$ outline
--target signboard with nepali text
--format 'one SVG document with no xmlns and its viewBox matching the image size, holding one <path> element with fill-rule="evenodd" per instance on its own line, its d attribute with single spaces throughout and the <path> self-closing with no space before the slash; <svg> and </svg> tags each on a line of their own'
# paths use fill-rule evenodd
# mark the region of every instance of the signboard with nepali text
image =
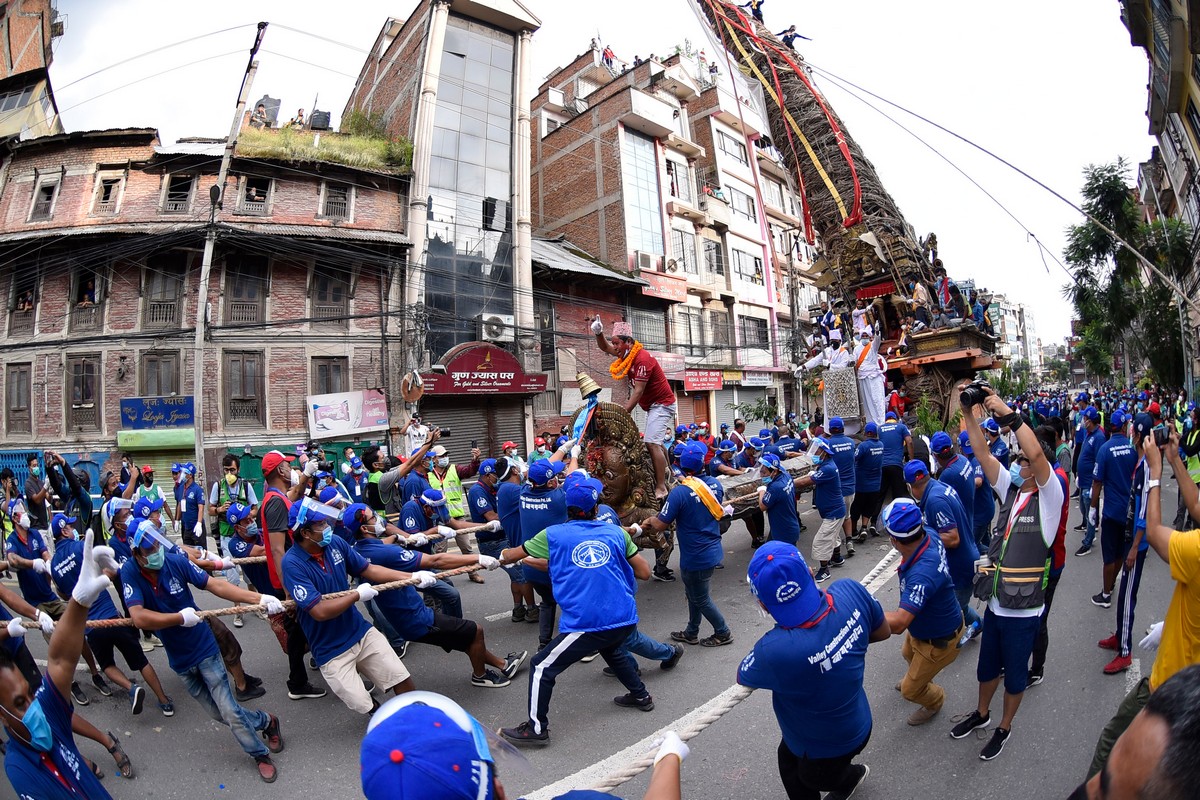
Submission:
<svg viewBox="0 0 1200 800">
<path fill-rule="evenodd" d="M 719 370 L 686 370 L 684 380 L 684 390 L 690 392 L 699 391 L 711 391 L 723 389 L 723 372 Z"/>
<path fill-rule="evenodd" d="M 379 388 L 356 391 L 307 396 L 306 408 L 310 435 L 313 439 L 324 439 L 343 436 L 350 436 L 366 432 L 388 430 L 389 424 L 386 397 Z"/>
<path fill-rule="evenodd" d="M 146 430 L 180 428 L 191 428 L 195 426 L 194 396 L 166 396 L 164 397 L 149 397 L 125 398 L 120 400 L 120 411 L 122 428 L 134 430 Z"/>
<path fill-rule="evenodd" d="M 752 372 L 746 371 L 743 375 L 741 383 L 745 387 L 769 387 L 773 385 L 773 377 L 771 373 L 763 372 Z"/>
<path fill-rule="evenodd" d="M 685 302 L 687 298 L 686 280 L 646 271 L 643 271 L 640 276 L 650 284 L 641 288 L 643 295 L 657 298 L 673 302 Z"/>
<path fill-rule="evenodd" d="M 482 342 L 469 342 L 450 349 L 436 365 L 433 372 L 422 375 L 426 394 L 438 395 L 457 394 L 510 394 L 529 395 L 546 391 L 547 378 L 545 374 L 527 374 L 514 355 L 502 348 Z"/>
</svg>

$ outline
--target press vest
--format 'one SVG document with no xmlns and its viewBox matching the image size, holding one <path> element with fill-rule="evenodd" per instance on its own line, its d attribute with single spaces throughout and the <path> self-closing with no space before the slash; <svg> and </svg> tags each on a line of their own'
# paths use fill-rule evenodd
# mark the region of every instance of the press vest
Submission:
<svg viewBox="0 0 1200 800">
<path fill-rule="evenodd" d="M 1002 504 L 995 533 L 989 547 L 988 555 L 994 567 L 991 571 L 992 594 L 1002 608 L 1020 610 L 1037 608 L 1044 605 L 1045 591 L 1051 566 L 1051 548 L 1047 547 L 1042 536 L 1041 511 L 1036 492 L 1023 493 L 1011 489 Z M 1012 507 L 1019 502 L 1018 511 L 1010 526 L 1008 523 Z"/>
<path fill-rule="evenodd" d="M 379 490 L 379 483 L 382 475 L 382 471 L 377 471 L 369 474 L 368 479 L 368 485 L 374 485 L 374 489 L 368 491 L 368 502 L 371 506 L 373 511 L 379 514 L 384 514 L 385 510 Z"/>
<path fill-rule="evenodd" d="M 1200 452 L 1197 455 L 1191 456 L 1187 459 L 1186 466 L 1189 476 L 1194 483 L 1200 483 Z M 1185 446 L 1192 447 L 1200 436 L 1200 428 L 1194 428 L 1188 432 L 1185 441 Z"/>
<path fill-rule="evenodd" d="M 591 520 L 577 520 L 551 526 L 545 530 L 549 553 L 549 570 L 554 596 L 561 610 L 560 632 L 583 632 L 609 630 L 635 624 L 638 618 L 634 593 L 636 584 L 633 570 L 626 555 L 627 534 L 618 526 Z"/>
<path fill-rule="evenodd" d="M 435 471 L 431 470 L 427 477 L 432 488 L 443 492 L 450 517 L 456 519 L 466 517 L 463 487 L 456 470 L 456 466 L 452 464 L 447 469 L 444 479 L 439 479 Z"/>
</svg>

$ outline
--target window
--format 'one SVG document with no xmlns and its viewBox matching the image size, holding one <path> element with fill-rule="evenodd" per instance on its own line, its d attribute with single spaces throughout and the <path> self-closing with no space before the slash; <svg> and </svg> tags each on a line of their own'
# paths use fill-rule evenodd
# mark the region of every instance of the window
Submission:
<svg viewBox="0 0 1200 800">
<path fill-rule="evenodd" d="M 1195 141 L 1200 141 L 1200 115 L 1191 99 L 1189 98 L 1186 105 L 1186 119 L 1191 135 Z"/>
<path fill-rule="evenodd" d="M 98 173 L 93 205 L 93 214 L 104 216 L 116 215 L 118 209 L 123 181 L 123 176 L 117 175 Z"/>
<path fill-rule="evenodd" d="M 324 187 L 324 196 L 321 207 L 321 217 L 346 220 L 350 218 L 351 206 L 351 187 L 345 184 L 326 183 Z"/>
<path fill-rule="evenodd" d="M 8 308 L 8 326 L 9 336 L 33 334 L 37 302 L 37 288 L 38 268 L 34 266 L 19 267 L 13 271 Z"/>
<path fill-rule="evenodd" d="M 147 262 L 145 280 L 145 299 L 143 328 L 174 328 L 179 326 L 182 301 L 182 293 L 185 271 L 186 255 L 179 252 L 173 252 L 150 257 Z"/>
<path fill-rule="evenodd" d="M 765 204 L 780 210 L 787 210 L 784 201 L 784 194 L 782 185 L 775 181 L 767 179 L 761 182 Z"/>
<path fill-rule="evenodd" d="M 787 260 L 792 257 L 796 249 L 796 240 L 794 235 L 782 226 L 774 224 L 769 224 L 770 232 L 772 239 L 775 256 L 780 259 Z"/>
<path fill-rule="evenodd" d="M 153 397 L 175 395 L 179 393 L 179 353 L 148 352 L 142 355 L 141 395 Z"/>
<path fill-rule="evenodd" d="M 672 230 L 671 234 L 673 251 L 676 262 L 676 270 L 687 274 L 698 275 L 695 244 L 695 234 L 686 231 Z"/>
<path fill-rule="evenodd" d="M 746 148 L 743 142 L 723 131 L 717 131 L 717 145 L 720 150 L 733 158 L 740 163 L 748 166 L 749 163 Z"/>
<path fill-rule="evenodd" d="M 272 183 L 271 178 L 245 176 L 242 180 L 242 184 L 238 200 L 237 212 L 242 214 L 255 215 L 267 215 L 271 195 Z"/>
<path fill-rule="evenodd" d="M 624 132 L 624 145 L 622 155 L 622 170 L 628 247 L 632 250 L 662 255 L 664 250 L 661 200 L 659 190 L 659 176 L 654 139 L 627 128 Z"/>
<path fill-rule="evenodd" d="M 728 311 L 707 309 L 705 313 L 707 317 L 710 342 L 713 346 L 722 347 L 728 347 L 730 343 L 729 326 L 729 316 Z"/>
<path fill-rule="evenodd" d="M 534 297 L 535 306 L 534 311 L 541 348 L 541 368 L 543 372 L 549 372 L 557 369 L 557 357 L 554 327 L 555 319 L 553 303 L 547 298 Z"/>
<path fill-rule="evenodd" d="M 264 310 L 269 262 L 266 256 L 238 254 L 231 254 L 226 263 L 226 288 L 225 321 L 230 324 L 251 324 L 263 322 L 265 318 Z"/>
<path fill-rule="evenodd" d="M 666 343 L 666 315 L 662 310 L 631 309 L 630 322 L 636 339 L 641 342 L 646 349 L 663 348 Z"/>
<path fill-rule="evenodd" d="M 687 165 L 668 159 L 666 163 L 666 169 L 669 181 L 670 194 L 690 205 L 694 203 L 694 193 L 690 169 Z"/>
<path fill-rule="evenodd" d="M 676 311 L 673 351 L 691 357 L 699 357 L 705 355 L 702 313 L 702 309 L 677 306 Z"/>
<path fill-rule="evenodd" d="M 348 360 L 343 357 L 313 357 L 312 362 L 311 378 L 313 394 L 327 394 L 344 392 L 349 390 L 349 371 Z"/>
<path fill-rule="evenodd" d="M 740 317 L 742 343 L 745 348 L 765 349 L 769 348 L 768 324 L 766 320 L 747 316 Z"/>
<path fill-rule="evenodd" d="M 196 182 L 196 177 L 192 175 L 169 175 L 166 190 L 163 206 L 163 213 L 175 214 L 189 212 L 193 192 Z"/>
<path fill-rule="evenodd" d="M 319 266 L 314 267 L 312 282 L 312 316 L 315 320 L 345 327 L 348 321 L 344 318 L 348 315 L 348 276 L 342 270 Z"/>
<path fill-rule="evenodd" d="M 708 270 L 714 275 L 725 276 L 725 260 L 723 247 L 721 242 L 709 239 L 705 239 L 703 244 L 704 252 L 705 264 Z"/>
<path fill-rule="evenodd" d="M 29 220 L 32 221 L 44 221 L 52 218 L 59 186 L 58 179 L 40 181 L 37 185 L 34 193 Z"/>
<path fill-rule="evenodd" d="M 94 355 L 69 357 L 67 360 L 68 382 L 68 427 L 73 430 L 100 430 L 99 391 L 98 377 L 100 370 L 100 357 Z"/>
<path fill-rule="evenodd" d="M 762 267 L 762 259 L 739 250 L 733 248 L 732 257 L 734 274 L 742 280 L 758 285 L 764 285 L 764 275 Z"/>
<path fill-rule="evenodd" d="M 8 434 L 21 433 L 32 433 L 31 418 L 31 364 L 26 363 L 9 364 L 6 369 L 6 430 Z"/>
<path fill-rule="evenodd" d="M 226 413 L 226 423 L 233 426 L 262 426 L 264 418 L 263 373 L 263 354 L 258 352 L 227 351 L 224 356 Z"/>
<path fill-rule="evenodd" d="M 31 102 L 35 90 L 34 86 L 16 89 L 0 94 L 0 112 L 5 112 L 26 106 Z"/>
<path fill-rule="evenodd" d="M 756 202 L 754 197 L 748 194 L 738 190 L 731 188 L 727 190 L 730 196 L 731 206 L 734 214 L 753 222 L 757 222 Z"/>
<path fill-rule="evenodd" d="M 99 331 L 103 325 L 103 305 L 104 297 L 101 277 L 95 269 L 81 269 L 74 274 L 70 318 L 71 332 L 84 331 Z"/>
</svg>

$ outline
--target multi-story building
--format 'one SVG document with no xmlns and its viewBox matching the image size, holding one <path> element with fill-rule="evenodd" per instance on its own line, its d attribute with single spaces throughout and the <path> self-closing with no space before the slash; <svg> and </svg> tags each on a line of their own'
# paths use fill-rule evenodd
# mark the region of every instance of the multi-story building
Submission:
<svg viewBox="0 0 1200 800">
<path fill-rule="evenodd" d="M 1011 363 L 1020 360 L 1028 360 L 1025 339 L 1022 306 L 1010 302 L 1005 294 L 993 294 L 989 312 L 998 338 L 997 352 Z"/>
<path fill-rule="evenodd" d="M 53 42 L 65 32 L 65 18 L 59 16 L 54 0 L 11 0 L 0 7 L 0 138 L 12 136 L 30 138 L 63 132 L 50 80 L 49 69 L 53 59 Z"/>
</svg>

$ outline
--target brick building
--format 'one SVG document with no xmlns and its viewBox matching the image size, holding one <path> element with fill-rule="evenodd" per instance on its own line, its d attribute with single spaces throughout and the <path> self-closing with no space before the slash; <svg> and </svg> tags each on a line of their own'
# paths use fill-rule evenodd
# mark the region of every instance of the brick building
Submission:
<svg viewBox="0 0 1200 800">
<path fill-rule="evenodd" d="M 65 17 L 59 17 L 54 0 L 9 0 L 0 11 L 0 137 L 15 136 L 26 138 L 62 133 L 63 129 L 50 81 L 49 68 L 53 59 L 53 42 L 65 31 Z"/>
</svg>

